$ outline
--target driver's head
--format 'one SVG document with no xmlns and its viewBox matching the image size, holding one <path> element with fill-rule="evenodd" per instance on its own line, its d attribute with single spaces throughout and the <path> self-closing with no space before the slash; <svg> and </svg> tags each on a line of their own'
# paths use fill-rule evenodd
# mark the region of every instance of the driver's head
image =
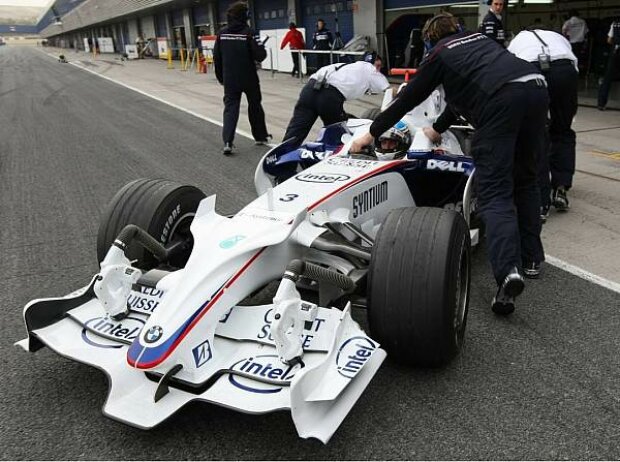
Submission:
<svg viewBox="0 0 620 462">
<path fill-rule="evenodd" d="M 380 160 L 387 160 L 398 159 L 404 157 L 409 149 L 412 140 L 409 129 L 406 123 L 400 120 L 395 126 L 391 128 L 375 140 L 375 155 Z"/>
</svg>

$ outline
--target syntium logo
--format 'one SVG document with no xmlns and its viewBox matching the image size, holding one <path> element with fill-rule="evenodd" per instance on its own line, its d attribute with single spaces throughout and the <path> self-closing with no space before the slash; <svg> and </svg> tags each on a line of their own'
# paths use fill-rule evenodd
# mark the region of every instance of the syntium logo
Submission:
<svg viewBox="0 0 620 462">
<path fill-rule="evenodd" d="M 277 393 L 282 390 L 282 386 L 269 383 L 269 381 L 288 383 L 294 376 L 296 372 L 300 369 L 300 365 L 289 366 L 282 363 L 277 355 L 258 355 L 239 361 L 232 365 L 230 369 L 232 372 L 229 376 L 230 383 L 236 387 L 249 392 L 263 394 Z"/>
<path fill-rule="evenodd" d="M 353 219 L 367 212 L 376 206 L 388 200 L 388 184 L 386 180 L 360 193 L 353 197 L 352 205 Z"/>
</svg>

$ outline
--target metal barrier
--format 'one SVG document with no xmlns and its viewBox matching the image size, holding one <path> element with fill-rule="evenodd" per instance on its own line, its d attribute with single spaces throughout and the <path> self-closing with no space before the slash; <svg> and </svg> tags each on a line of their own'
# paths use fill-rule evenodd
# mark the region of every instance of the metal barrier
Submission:
<svg viewBox="0 0 620 462">
<path fill-rule="evenodd" d="M 391 75 L 396 76 L 403 75 L 405 78 L 405 82 L 409 82 L 409 76 L 414 74 L 418 71 L 414 68 L 394 68 L 389 71 L 390 76 Z"/>
</svg>

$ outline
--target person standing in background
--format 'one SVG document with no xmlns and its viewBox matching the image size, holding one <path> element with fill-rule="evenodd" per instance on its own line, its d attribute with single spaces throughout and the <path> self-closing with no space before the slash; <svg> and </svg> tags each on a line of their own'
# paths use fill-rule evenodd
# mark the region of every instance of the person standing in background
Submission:
<svg viewBox="0 0 620 462">
<path fill-rule="evenodd" d="M 616 19 L 611 25 L 607 37 L 607 42 L 611 47 L 609 53 L 609 57 L 605 73 L 602 80 L 599 90 L 598 99 L 598 109 L 602 111 L 606 109 L 611 84 L 617 72 L 620 62 L 620 19 Z"/>
<path fill-rule="evenodd" d="M 562 33 L 569 41 L 571 45 L 573 53 L 578 59 L 583 59 L 585 50 L 585 45 L 586 37 L 589 31 L 585 20 L 579 17 L 579 13 L 576 9 L 569 12 L 569 19 L 562 25 Z"/>
<path fill-rule="evenodd" d="M 288 44 L 291 50 L 302 50 L 306 47 L 302 33 L 296 28 L 296 23 L 292 22 L 289 25 L 289 30 L 284 37 L 281 43 L 280 49 L 282 50 Z M 293 63 L 293 69 L 291 75 L 292 77 L 299 76 L 300 72 L 301 58 L 301 53 L 291 52 Z"/>
<path fill-rule="evenodd" d="M 504 4 L 505 0 L 488 0 L 487 2 L 490 6 L 490 10 L 484 18 L 483 21 L 479 27 L 479 33 L 487 36 L 502 46 L 505 46 L 505 32 L 501 14 L 504 8 Z"/>
<path fill-rule="evenodd" d="M 325 27 L 325 21 L 322 19 L 317 19 L 317 27 L 313 36 L 313 50 L 328 51 L 332 49 L 333 39 L 331 31 Z M 330 58 L 328 53 L 317 54 L 317 70 L 324 66 L 330 64 Z"/>
<path fill-rule="evenodd" d="M 261 103 L 262 97 L 255 63 L 263 61 L 267 55 L 264 45 L 260 41 L 259 36 L 247 25 L 248 15 L 248 5 L 240 1 L 230 6 L 227 12 L 228 23 L 217 35 L 213 52 L 216 78 L 224 87 L 223 142 L 224 142 L 223 155 L 232 155 L 234 138 L 239 115 L 241 96 L 244 92 L 248 102 L 248 115 L 251 127 L 251 131 L 257 145 L 263 145 L 267 143 L 270 136 L 267 131 L 264 112 Z"/>
<path fill-rule="evenodd" d="M 539 184 L 541 196 L 541 220 L 546 221 L 551 203 L 559 211 L 567 211 L 569 207 L 567 192 L 572 186 L 572 181 L 575 170 L 576 152 L 576 135 L 571 126 L 578 107 L 578 62 L 567 39 L 555 32 L 541 29 L 530 29 L 519 33 L 510 43 L 508 50 L 516 56 L 535 65 L 544 76 L 548 84 L 550 118 L 549 129 L 549 149 L 539 157 Z M 532 262 L 532 267 L 524 268 L 524 271 L 538 277 L 538 262 Z"/>
</svg>

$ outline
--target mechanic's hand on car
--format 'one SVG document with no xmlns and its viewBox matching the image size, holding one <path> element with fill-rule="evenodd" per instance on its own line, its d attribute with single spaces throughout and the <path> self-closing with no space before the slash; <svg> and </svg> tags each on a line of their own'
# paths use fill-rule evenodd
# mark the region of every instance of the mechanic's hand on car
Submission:
<svg viewBox="0 0 620 462">
<path fill-rule="evenodd" d="M 349 153 L 365 153 L 366 151 L 365 146 L 372 146 L 374 141 L 374 137 L 370 133 L 366 133 L 361 137 L 354 140 L 349 149 Z"/>
<path fill-rule="evenodd" d="M 442 138 L 440 133 L 435 130 L 431 127 L 425 127 L 424 126 L 423 131 L 427 138 L 432 142 L 438 144 L 441 142 Z"/>
</svg>

